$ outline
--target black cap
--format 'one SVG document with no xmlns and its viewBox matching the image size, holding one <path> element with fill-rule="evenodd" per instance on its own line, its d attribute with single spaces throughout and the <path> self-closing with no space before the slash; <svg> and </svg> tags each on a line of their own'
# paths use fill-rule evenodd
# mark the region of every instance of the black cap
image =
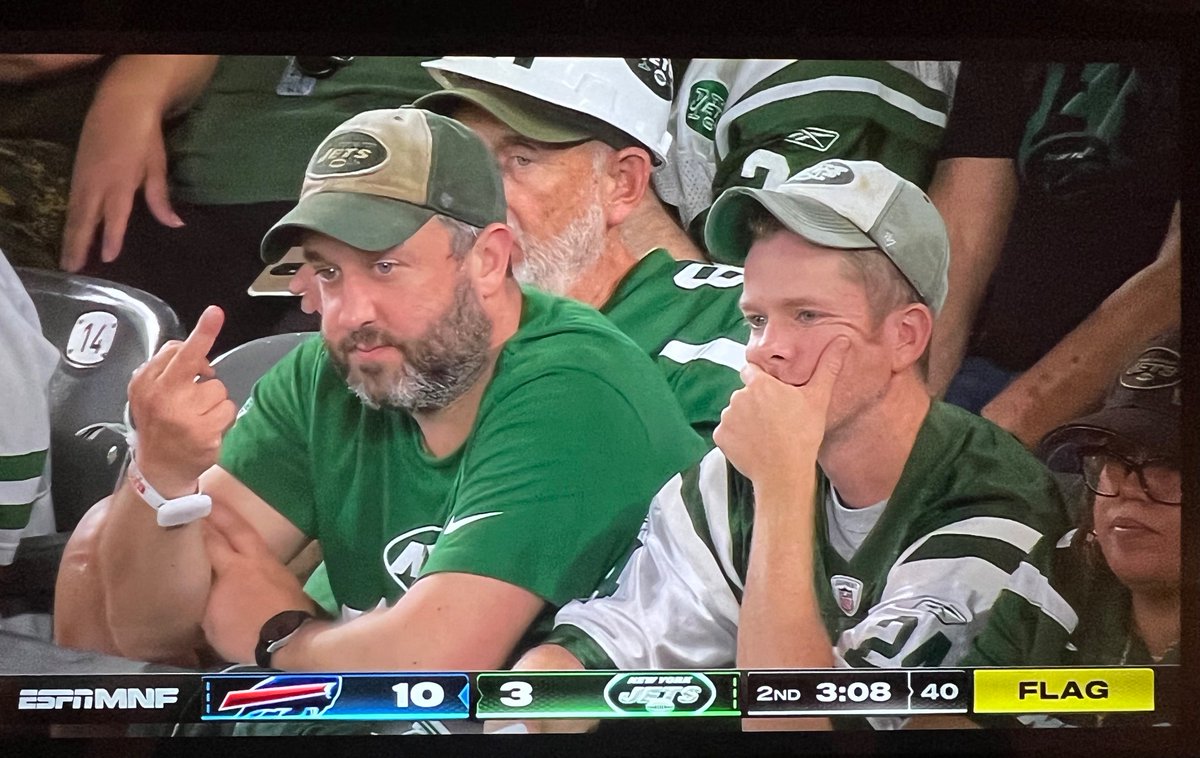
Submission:
<svg viewBox="0 0 1200 758">
<path fill-rule="evenodd" d="M 1047 461 L 1087 445 L 1111 443 L 1132 445 L 1153 457 L 1163 457 L 1177 460 L 1180 454 L 1181 397 L 1181 362 L 1179 333 L 1174 331 L 1157 338 L 1124 370 L 1111 390 L 1101 410 L 1055 429 L 1044 438 L 1041 444 L 1041 452 Z"/>
</svg>

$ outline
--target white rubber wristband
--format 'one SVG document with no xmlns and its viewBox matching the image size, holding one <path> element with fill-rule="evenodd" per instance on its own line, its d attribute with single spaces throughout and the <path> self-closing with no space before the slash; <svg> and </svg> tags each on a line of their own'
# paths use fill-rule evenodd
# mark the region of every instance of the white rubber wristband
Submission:
<svg viewBox="0 0 1200 758">
<path fill-rule="evenodd" d="M 163 528 L 183 525 L 204 517 L 211 513 L 212 503 L 210 496 L 198 492 L 193 494 L 171 499 L 164 498 L 145 478 L 138 467 L 131 448 L 131 453 L 127 470 L 127 475 L 135 490 L 148 505 L 155 509 L 157 522 Z"/>
</svg>

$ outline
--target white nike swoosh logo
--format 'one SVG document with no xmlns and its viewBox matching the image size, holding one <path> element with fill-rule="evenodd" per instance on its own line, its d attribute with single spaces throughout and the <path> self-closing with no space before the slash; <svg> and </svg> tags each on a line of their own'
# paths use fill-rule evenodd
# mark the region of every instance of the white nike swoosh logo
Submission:
<svg viewBox="0 0 1200 758">
<path fill-rule="evenodd" d="M 443 530 L 442 534 L 445 535 L 449 534 L 468 524 L 487 518 L 494 516 L 500 515 L 504 512 L 487 512 L 470 516 L 457 520 L 452 519 L 448 522 Z"/>
</svg>

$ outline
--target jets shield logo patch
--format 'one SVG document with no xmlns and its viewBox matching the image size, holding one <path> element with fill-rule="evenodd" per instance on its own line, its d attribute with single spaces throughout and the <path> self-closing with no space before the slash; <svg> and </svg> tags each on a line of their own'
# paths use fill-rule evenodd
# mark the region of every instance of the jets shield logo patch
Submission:
<svg viewBox="0 0 1200 758">
<path fill-rule="evenodd" d="M 839 608 L 848 616 L 854 616 L 857 612 L 861 603 L 863 584 L 859 579 L 842 575 L 836 575 L 830 578 L 833 593 Z"/>
</svg>

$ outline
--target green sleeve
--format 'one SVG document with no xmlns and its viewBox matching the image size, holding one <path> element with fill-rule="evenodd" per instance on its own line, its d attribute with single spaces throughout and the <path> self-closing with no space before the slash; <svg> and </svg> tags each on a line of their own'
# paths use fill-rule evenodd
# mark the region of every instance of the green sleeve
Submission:
<svg viewBox="0 0 1200 758">
<path fill-rule="evenodd" d="M 585 632 L 576 626 L 568 624 L 556 625 L 548 637 L 542 643 L 563 646 L 569 652 L 587 669 L 616 669 L 617 667 L 605 651 Z"/>
<path fill-rule="evenodd" d="M 590 593 L 633 540 L 647 512 L 652 497 L 669 478 L 701 457 L 705 444 L 689 428 L 665 389 L 631 398 L 604 379 L 582 370 L 559 370 L 522 383 L 478 421 L 476 434 L 466 449 L 450 519 L 422 574 L 451 571 L 484 575 L 524 587 L 556 606 Z"/>
<path fill-rule="evenodd" d="M 292 522 L 307 535 L 314 536 L 316 527 L 315 508 L 309 438 L 310 420 L 313 404 L 311 394 L 323 350 L 320 340 L 313 338 L 288 354 L 259 380 L 222 443 L 219 465 Z"/>
</svg>

